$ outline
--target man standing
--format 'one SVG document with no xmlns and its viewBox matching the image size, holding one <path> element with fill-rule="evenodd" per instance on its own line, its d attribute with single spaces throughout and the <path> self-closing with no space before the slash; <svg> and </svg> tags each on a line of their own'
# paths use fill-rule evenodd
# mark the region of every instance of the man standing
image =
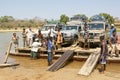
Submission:
<svg viewBox="0 0 120 80">
<path fill-rule="evenodd" d="M 15 52 L 17 52 L 18 47 L 19 43 L 18 39 L 19 41 L 19 38 L 16 33 L 13 33 L 12 38 L 12 40 L 14 44 L 15 48 Z"/>
<path fill-rule="evenodd" d="M 25 28 L 23 28 L 22 37 L 23 35 L 23 47 L 26 47 L 27 45 L 27 36 L 25 30 Z"/>
<path fill-rule="evenodd" d="M 49 35 L 48 34 L 46 46 L 47 46 L 48 60 L 48 65 L 49 67 L 52 63 L 52 60 L 53 56 L 52 49 L 53 45 L 52 47 L 52 42 Z"/>
<path fill-rule="evenodd" d="M 48 31 L 48 35 L 49 34 L 52 41 L 54 40 L 55 36 L 57 33 L 54 29 L 53 31 L 53 27 L 51 25 Z"/>
<path fill-rule="evenodd" d="M 89 34 L 86 22 L 84 25 L 84 31 L 83 35 L 84 39 L 84 50 L 86 46 L 87 44 L 87 49 L 89 49 Z"/>
<path fill-rule="evenodd" d="M 105 42 L 104 36 L 100 36 L 101 48 L 100 57 L 100 61 L 101 67 L 99 71 L 102 73 L 104 73 L 104 72 L 106 69 L 106 58 L 108 53 L 108 49 L 106 41 Z"/>
<path fill-rule="evenodd" d="M 58 32 L 57 41 L 57 45 L 58 49 L 60 49 L 61 51 L 62 45 L 62 33 L 60 32 L 60 28 L 58 28 Z"/>
<path fill-rule="evenodd" d="M 53 31 L 53 27 L 51 25 L 48 31 L 48 35 L 49 35 L 52 42 L 53 47 L 56 51 L 55 40 L 55 36 L 57 33 L 54 29 Z"/>
<path fill-rule="evenodd" d="M 33 32 L 30 26 L 29 25 L 28 29 L 26 29 L 27 41 L 28 42 L 27 45 L 28 47 L 32 47 L 31 46 L 33 42 Z"/>
</svg>

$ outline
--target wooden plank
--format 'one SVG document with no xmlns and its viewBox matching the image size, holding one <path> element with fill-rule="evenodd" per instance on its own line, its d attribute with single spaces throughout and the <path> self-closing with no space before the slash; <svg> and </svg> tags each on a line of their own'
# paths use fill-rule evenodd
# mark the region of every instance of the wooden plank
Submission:
<svg viewBox="0 0 120 80">
<path fill-rule="evenodd" d="M 20 64 L 0 64 L 0 67 L 7 67 L 16 66 Z"/>
<path fill-rule="evenodd" d="M 28 53 L 16 53 L 10 52 L 10 55 L 17 56 L 28 57 L 30 57 L 30 54 Z"/>
<path fill-rule="evenodd" d="M 48 68 L 48 71 L 55 71 L 64 66 L 69 59 L 73 56 L 74 51 L 70 50 L 69 50 L 65 52 L 57 61 Z"/>
<path fill-rule="evenodd" d="M 92 72 L 95 66 L 96 65 L 100 55 L 100 52 L 99 54 L 100 51 L 95 51 L 95 52 L 91 54 L 87 60 L 78 73 L 79 74 L 87 76 Z"/>
<path fill-rule="evenodd" d="M 4 62 L 5 64 L 7 62 L 8 56 L 10 52 L 12 44 L 12 42 L 10 42 L 9 45 L 6 56 Z"/>
</svg>

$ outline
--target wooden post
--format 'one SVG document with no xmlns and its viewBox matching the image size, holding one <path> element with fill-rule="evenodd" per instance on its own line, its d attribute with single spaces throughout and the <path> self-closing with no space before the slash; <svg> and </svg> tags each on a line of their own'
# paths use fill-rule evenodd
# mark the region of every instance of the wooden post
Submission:
<svg viewBox="0 0 120 80">
<path fill-rule="evenodd" d="M 6 56 L 5 57 L 4 63 L 6 63 L 8 58 L 8 56 L 10 52 L 12 44 L 12 42 L 10 42 L 9 45 Z"/>
</svg>

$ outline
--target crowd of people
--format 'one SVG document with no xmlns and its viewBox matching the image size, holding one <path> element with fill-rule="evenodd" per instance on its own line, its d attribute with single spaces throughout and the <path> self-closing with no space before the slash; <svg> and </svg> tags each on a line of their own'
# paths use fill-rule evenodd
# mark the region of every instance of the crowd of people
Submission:
<svg viewBox="0 0 120 80">
<path fill-rule="evenodd" d="M 23 28 L 22 34 L 23 40 L 23 47 L 27 47 L 31 48 L 31 59 L 37 59 L 38 57 L 38 53 L 41 47 L 43 47 L 47 49 L 48 55 L 48 65 L 51 65 L 52 63 L 53 49 L 55 50 L 57 49 L 61 49 L 62 47 L 61 48 L 62 44 L 62 33 L 60 31 L 59 25 L 57 28 L 57 31 L 53 30 L 53 29 L 51 26 L 48 30 L 48 36 L 45 38 L 41 32 L 41 30 L 38 30 L 36 34 L 32 29 L 31 28 L 31 27 L 26 28 L 28 29 Z M 12 40 L 15 46 L 15 51 L 16 53 L 19 43 L 19 37 L 15 34 L 17 33 L 13 33 Z M 57 35 L 57 38 L 54 36 Z"/>
<path fill-rule="evenodd" d="M 115 57 L 119 57 L 119 51 L 117 50 L 117 46 L 115 45 L 119 44 L 120 39 L 119 41 L 118 37 L 119 38 L 117 34 L 116 29 L 114 25 L 115 24 L 111 24 L 110 34 L 110 38 L 108 42 L 108 44 L 110 44 L 111 49 L 112 47 L 111 53 L 108 52 L 108 48 L 107 43 L 105 39 L 105 36 L 101 36 L 100 39 L 101 43 L 101 47 L 100 58 L 101 67 L 99 71 L 103 73 L 104 73 L 104 72 L 106 69 L 106 61 L 107 55 L 111 54 L 110 55 L 112 58 L 114 53 L 115 55 Z"/>
<path fill-rule="evenodd" d="M 54 48 L 54 50 L 59 49 L 61 50 L 62 46 L 63 39 L 62 34 L 60 31 L 60 29 L 58 26 L 57 31 L 53 30 L 53 29 L 51 26 L 48 30 L 48 35 L 45 39 L 43 36 L 40 30 L 39 29 L 36 35 L 34 32 L 35 31 L 32 31 L 31 27 L 27 27 L 29 28 L 27 29 L 24 28 L 22 33 L 23 41 L 23 47 L 31 47 L 31 59 L 37 59 L 38 57 L 37 52 L 38 54 L 38 52 L 41 47 L 45 47 L 47 49 L 48 55 L 48 65 L 51 65 L 52 64 L 53 50 Z M 116 49 L 116 44 L 118 40 L 119 37 L 117 36 L 116 27 L 115 29 L 114 24 L 111 24 L 110 35 L 109 43 L 112 49 L 112 52 L 110 53 L 115 53 L 116 57 L 118 57 L 119 56 L 116 51 L 117 47 Z M 101 62 L 102 67 L 101 65 L 102 72 L 103 71 L 105 70 L 106 58 L 107 54 L 108 56 L 108 52 L 107 43 L 105 39 L 105 36 L 101 36 L 100 38 L 101 44 L 101 58 L 100 56 Z M 88 39 L 89 39 L 89 31 L 87 27 L 87 24 L 85 24 L 83 30 L 84 28 L 84 42 L 85 40 L 84 48 L 85 48 L 87 44 L 88 48 L 87 46 L 88 50 L 90 47 Z M 15 34 L 17 33 L 13 33 L 12 39 L 14 44 L 15 44 L 15 51 L 17 51 L 18 46 L 19 42 L 18 44 L 19 37 Z M 57 39 L 56 40 L 55 35 L 57 35 Z M 56 45 L 57 43 L 57 47 Z"/>
</svg>

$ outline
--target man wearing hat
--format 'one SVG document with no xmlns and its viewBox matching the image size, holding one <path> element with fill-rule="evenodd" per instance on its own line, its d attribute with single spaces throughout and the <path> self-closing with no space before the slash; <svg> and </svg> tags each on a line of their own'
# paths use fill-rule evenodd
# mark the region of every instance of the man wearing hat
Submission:
<svg viewBox="0 0 120 80">
<path fill-rule="evenodd" d="M 112 44 L 113 49 L 112 49 L 111 53 L 112 53 L 116 55 L 114 56 L 119 57 L 118 52 L 117 54 L 118 51 L 116 46 L 118 38 L 116 31 L 116 27 L 115 29 L 114 24 L 111 24 L 110 35 L 110 40 Z M 112 54 L 111 55 L 112 58 Z"/>
<path fill-rule="evenodd" d="M 111 24 L 110 34 L 110 38 L 114 37 L 113 36 L 113 32 L 116 32 L 116 27 L 115 29 L 114 24 Z"/>
<path fill-rule="evenodd" d="M 38 51 L 42 44 L 42 43 L 39 42 L 39 38 L 38 40 L 36 37 L 35 42 L 33 42 L 31 52 L 31 59 L 34 58 L 32 59 L 37 59 L 38 57 Z"/>
</svg>

